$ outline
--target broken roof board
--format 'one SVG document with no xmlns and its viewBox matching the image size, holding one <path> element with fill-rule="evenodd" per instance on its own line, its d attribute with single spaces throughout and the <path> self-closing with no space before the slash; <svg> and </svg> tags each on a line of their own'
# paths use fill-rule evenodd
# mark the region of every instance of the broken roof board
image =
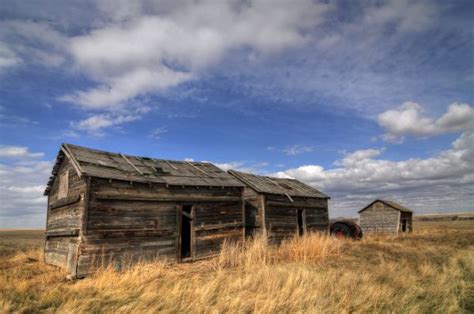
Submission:
<svg viewBox="0 0 474 314">
<path fill-rule="evenodd" d="M 288 195 L 292 197 L 331 198 L 314 188 L 294 179 L 278 178 L 256 175 L 233 170 L 229 170 L 228 172 L 255 191 L 261 193 L 284 195 Z"/>
</svg>

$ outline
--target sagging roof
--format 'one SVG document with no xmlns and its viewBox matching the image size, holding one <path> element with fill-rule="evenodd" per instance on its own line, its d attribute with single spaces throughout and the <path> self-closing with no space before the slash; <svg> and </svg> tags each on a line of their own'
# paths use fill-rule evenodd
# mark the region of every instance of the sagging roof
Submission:
<svg viewBox="0 0 474 314">
<path fill-rule="evenodd" d="M 386 205 L 402 212 L 411 213 L 413 213 L 413 211 L 395 202 L 387 200 L 377 199 L 372 202 L 359 211 L 357 212 L 360 213 L 365 210 L 371 206 L 376 202 L 380 202 L 385 204 Z"/>
<path fill-rule="evenodd" d="M 69 158 L 79 175 L 101 178 L 147 183 L 156 183 L 171 186 L 202 186 L 225 187 L 243 187 L 244 185 L 233 177 L 213 164 L 205 162 L 195 162 L 166 160 L 147 157 L 134 156 L 97 150 L 78 146 L 70 144 L 62 144 L 59 152 L 49 181 L 44 194 L 47 195 L 51 189 L 60 166 L 65 157 Z"/>
<path fill-rule="evenodd" d="M 278 178 L 256 175 L 233 170 L 229 170 L 228 172 L 249 187 L 259 193 L 273 194 L 296 197 L 326 198 L 331 198 L 314 188 L 294 179 Z"/>
</svg>

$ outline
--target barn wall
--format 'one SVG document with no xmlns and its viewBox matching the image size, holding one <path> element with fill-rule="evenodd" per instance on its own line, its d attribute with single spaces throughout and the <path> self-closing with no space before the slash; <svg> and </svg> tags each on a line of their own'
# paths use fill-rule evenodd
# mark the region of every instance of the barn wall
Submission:
<svg viewBox="0 0 474 314">
<path fill-rule="evenodd" d="M 79 267 L 79 274 L 86 274 L 102 264 L 108 264 L 111 260 L 117 268 L 122 268 L 126 263 L 142 260 L 160 259 L 173 261 L 177 259 L 178 231 L 178 209 L 180 205 L 193 205 L 195 209 L 195 229 L 194 244 L 196 248 L 195 258 L 205 257 L 219 248 L 224 239 L 231 239 L 242 238 L 242 188 L 208 188 L 178 187 L 150 186 L 145 184 L 99 179 L 92 179 L 90 201 L 88 209 L 86 234 L 80 248 Z"/>
<path fill-rule="evenodd" d="M 45 250 L 44 253 L 46 263 L 58 266 L 67 269 L 71 272 L 75 272 L 76 259 L 79 241 L 79 237 L 84 211 L 84 194 L 86 190 L 86 181 L 78 176 L 70 161 L 66 157 L 60 167 L 55 181 L 49 194 L 48 201 Z M 60 192 L 60 178 L 67 173 L 67 189 Z"/>
<path fill-rule="evenodd" d="M 258 233 L 262 231 L 263 225 L 263 218 L 262 211 L 263 213 L 262 202 L 263 196 L 259 194 L 250 188 L 246 187 L 244 190 L 243 194 L 245 202 L 245 230 L 246 236 L 251 236 Z"/>
<path fill-rule="evenodd" d="M 205 203 L 195 203 L 195 223 L 194 227 L 196 240 L 196 251 L 195 258 L 203 258 L 216 253 L 220 248 L 222 244 L 225 240 L 230 241 L 237 241 L 243 239 L 243 230 L 242 221 L 243 215 L 241 202 L 219 202 Z M 241 196 L 241 191 L 234 196 Z"/>
<path fill-rule="evenodd" d="M 293 197 L 293 203 L 286 196 L 276 195 L 266 195 L 265 219 L 267 227 L 269 238 L 273 243 L 279 243 L 285 238 L 294 236 L 297 232 L 297 210 L 302 208 L 305 212 L 306 228 L 306 232 L 314 232 L 318 231 L 327 232 L 329 223 L 327 199 L 305 198 L 301 198 Z"/>
<path fill-rule="evenodd" d="M 400 212 L 388 206 L 381 202 L 376 202 L 360 213 L 360 226 L 365 234 L 375 233 L 392 234 L 397 234 L 399 225 L 399 218 Z"/>
</svg>

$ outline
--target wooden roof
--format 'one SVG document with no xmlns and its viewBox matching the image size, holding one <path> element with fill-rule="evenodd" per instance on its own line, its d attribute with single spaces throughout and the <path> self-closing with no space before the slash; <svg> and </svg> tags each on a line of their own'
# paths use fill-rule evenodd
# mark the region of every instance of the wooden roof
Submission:
<svg viewBox="0 0 474 314">
<path fill-rule="evenodd" d="M 385 204 L 386 205 L 402 212 L 413 213 L 413 211 L 395 202 L 387 200 L 377 199 L 372 202 L 359 211 L 357 212 L 360 213 L 365 210 L 371 206 L 376 202 L 380 202 Z"/>
<path fill-rule="evenodd" d="M 296 197 L 326 198 L 330 197 L 314 188 L 294 179 L 278 178 L 256 175 L 233 170 L 229 170 L 228 172 L 249 187 L 259 193 L 273 194 Z"/>
<path fill-rule="evenodd" d="M 65 157 L 69 158 L 79 175 L 101 178 L 147 183 L 154 183 L 172 186 L 204 186 L 227 187 L 243 187 L 243 184 L 227 173 L 211 163 L 203 162 L 194 162 L 167 160 L 146 157 L 134 156 L 97 150 L 78 146 L 70 144 L 62 144 L 61 149 L 57 156 L 56 163 L 44 194 L 47 195 L 52 187 L 61 163 Z"/>
</svg>

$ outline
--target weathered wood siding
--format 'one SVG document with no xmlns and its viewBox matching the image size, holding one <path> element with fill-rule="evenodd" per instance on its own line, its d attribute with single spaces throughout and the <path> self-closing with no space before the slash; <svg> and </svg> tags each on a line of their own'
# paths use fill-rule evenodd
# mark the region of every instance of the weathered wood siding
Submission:
<svg viewBox="0 0 474 314">
<path fill-rule="evenodd" d="M 292 237 L 297 233 L 298 225 L 297 209 L 304 210 L 306 226 L 305 225 L 306 232 L 327 231 L 329 222 L 328 215 L 328 205 L 326 199 L 314 198 L 303 198 L 293 197 L 293 203 L 286 196 L 266 194 L 265 197 L 266 202 L 265 207 L 265 220 L 269 239 L 274 243 L 279 243 L 285 238 Z"/>
<path fill-rule="evenodd" d="M 84 210 L 84 195 L 86 188 L 86 181 L 78 176 L 75 170 L 69 160 L 65 158 L 58 171 L 58 175 L 54 183 L 48 198 L 47 221 L 46 225 L 45 262 L 60 267 L 65 268 L 72 273 L 75 272 L 75 268 L 79 239 L 78 237 L 80 232 Z M 62 182 L 63 186 L 59 187 Z"/>
<path fill-rule="evenodd" d="M 365 234 L 377 233 L 386 234 L 397 234 L 398 232 L 400 217 L 400 211 L 388 206 L 381 202 L 375 202 L 369 207 L 360 213 L 360 226 Z"/>
<path fill-rule="evenodd" d="M 195 214 L 194 225 L 196 246 L 195 257 L 197 259 L 206 257 L 216 253 L 220 248 L 224 241 L 237 241 L 243 239 L 243 228 L 242 223 L 243 217 L 242 202 L 218 202 L 195 204 Z M 234 196 L 241 197 L 241 192 Z"/>
<path fill-rule="evenodd" d="M 263 230 L 263 210 L 262 206 L 263 196 L 259 194 L 250 188 L 246 187 L 244 190 L 243 196 L 245 201 L 245 230 L 246 236 L 251 236 L 260 232 Z"/>
<path fill-rule="evenodd" d="M 176 260 L 178 256 L 177 248 L 179 239 L 178 226 L 178 210 L 181 205 L 194 205 L 194 233 L 193 238 L 195 250 L 193 258 L 199 258 L 207 256 L 218 250 L 225 239 L 241 239 L 243 234 L 242 229 L 242 188 L 170 187 L 124 182 L 93 178 L 91 181 L 90 194 L 87 216 L 87 226 L 84 237 L 84 242 L 80 244 L 79 261 L 79 275 L 84 275 L 92 271 L 97 267 L 112 261 L 115 266 L 119 268 L 130 262 L 155 259 L 168 260 Z"/>
</svg>

